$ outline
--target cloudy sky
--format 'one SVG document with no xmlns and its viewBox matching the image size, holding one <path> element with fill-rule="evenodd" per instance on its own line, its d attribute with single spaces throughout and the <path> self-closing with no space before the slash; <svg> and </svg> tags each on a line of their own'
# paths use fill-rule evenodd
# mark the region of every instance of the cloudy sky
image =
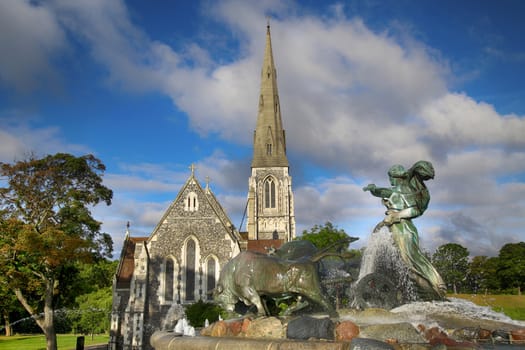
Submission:
<svg viewBox="0 0 525 350">
<path fill-rule="evenodd" d="M 96 207 L 93 213 L 115 240 L 115 256 L 119 255 L 127 220 L 133 236 L 148 236 L 190 174 L 189 165 L 196 164 L 196 175 L 203 185 L 209 176 L 210 186 L 238 227 L 246 204 L 267 18 L 270 18 L 274 57 L 277 66 L 280 99 L 293 184 L 298 232 L 329 221 L 360 239 L 354 247 L 366 245 L 369 233 L 384 213 L 380 200 L 361 190 L 368 183 L 388 186 L 387 169 L 395 163 L 409 167 L 420 158 L 433 162 L 437 178 L 427 183 L 433 197 L 424 216 L 415 220 L 423 248 L 431 252 L 444 243 L 455 242 L 466 246 L 473 255 L 496 255 L 504 243 L 525 241 L 525 20 L 525 1 L 462 0 L 424 1 L 413 0 L 297 1 L 155 1 L 133 0 L 1 0 L 0 13 L 0 162 L 14 162 L 32 152 L 40 155 L 67 152 L 77 155 L 92 153 L 106 164 L 105 184 L 115 191 L 111 207 Z"/>
</svg>

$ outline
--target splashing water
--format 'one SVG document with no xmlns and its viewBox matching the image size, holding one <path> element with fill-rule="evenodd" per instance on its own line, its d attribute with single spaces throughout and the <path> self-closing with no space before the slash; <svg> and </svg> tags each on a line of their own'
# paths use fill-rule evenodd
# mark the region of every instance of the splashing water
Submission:
<svg viewBox="0 0 525 350">
<path fill-rule="evenodd" d="M 465 318 L 480 320 L 488 320 L 523 326 L 525 326 L 525 322 L 512 319 L 506 315 L 495 311 L 487 306 L 479 306 L 470 301 L 457 298 L 449 297 L 446 301 L 414 302 L 400 306 L 394 309 L 390 310 L 393 314 L 401 315 L 410 321 L 413 320 L 420 320 L 431 315 L 437 314 L 460 315 Z"/>
<path fill-rule="evenodd" d="M 380 262 L 380 258 L 385 257 L 392 257 L 396 255 L 394 244 L 390 233 L 386 228 L 382 228 L 380 231 L 372 233 L 369 238 L 368 244 L 363 253 L 359 276 L 358 280 L 362 279 L 363 277 L 376 271 L 376 267 Z"/>
<path fill-rule="evenodd" d="M 386 227 L 382 227 L 379 231 L 374 232 L 370 235 L 367 247 L 364 251 L 357 283 L 366 276 L 373 273 L 378 273 L 391 280 L 398 290 L 402 292 L 404 302 L 415 301 L 417 297 L 414 284 L 410 279 L 410 270 L 401 257 L 390 232 Z"/>
</svg>

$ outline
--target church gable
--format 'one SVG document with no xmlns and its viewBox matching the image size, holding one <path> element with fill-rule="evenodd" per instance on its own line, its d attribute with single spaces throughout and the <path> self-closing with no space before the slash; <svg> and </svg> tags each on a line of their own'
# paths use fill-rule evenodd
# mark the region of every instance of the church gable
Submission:
<svg viewBox="0 0 525 350">
<path fill-rule="evenodd" d="M 151 260 L 150 269 L 151 279 L 150 283 L 151 295 L 157 295 L 151 303 L 158 303 L 158 308 L 175 303 L 184 303 L 210 299 L 210 292 L 214 287 L 219 275 L 220 269 L 228 260 L 239 252 L 239 241 L 230 220 L 208 187 L 203 188 L 192 173 L 175 199 L 171 204 L 148 240 L 148 248 Z"/>
<path fill-rule="evenodd" d="M 181 240 L 183 240 L 189 235 L 194 235 L 199 240 L 203 239 L 208 240 L 223 240 L 227 234 L 226 240 L 238 241 L 238 237 L 233 230 L 233 226 L 226 213 L 209 188 L 203 189 L 197 180 L 192 174 L 184 185 L 174 201 L 172 202 L 148 240 L 150 243 L 162 241 L 165 246 L 173 247 L 181 245 Z M 212 233 L 216 234 L 215 238 Z"/>
</svg>

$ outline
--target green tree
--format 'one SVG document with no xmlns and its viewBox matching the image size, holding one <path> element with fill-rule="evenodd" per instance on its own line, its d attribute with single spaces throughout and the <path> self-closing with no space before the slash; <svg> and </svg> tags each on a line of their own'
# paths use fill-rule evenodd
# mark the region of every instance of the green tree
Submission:
<svg viewBox="0 0 525 350">
<path fill-rule="evenodd" d="M 7 187 L 0 187 L 0 224 L 2 231 L 0 239 L 0 278 L 16 296 L 18 300 L 35 320 L 44 333 L 48 350 L 55 350 L 57 347 L 54 323 L 54 310 L 57 305 L 58 296 L 68 287 L 66 282 L 73 264 L 77 261 L 86 261 L 112 255 L 112 240 L 108 234 L 100 232 L 101 224 L 92 217 L 90 208 L 101 202 L 111 205 L 112 191 L 102 184 L 102 178 L 105 167 L 101 161 L 91 155 L 78 157 L 68 154 L 59 153 L 38 159 L 34 157 L 12 164 L 0 163 L 0 176 Z"/>
<path fill-rule="evenodd" d="M 78 311 L 78 317 L 76 322 L 74 322 L 74 327 L 79 333 L 90 334 L 93 339 L 94 334 L 109 331 L 109 321 L 112 303 L 112 287 L 106 287 L 97 290 L 91 293 L 81 295 L 77 298 L 78 308 L 74 311 Z"/>
<path fill-rule="evenodd" d="M 456 243 L 449 243 L 439 247 L 433 255 L 432 258 L 432 262 L 444 280 L 448 287 L 452 287 L 454 293 L 458 293 L 458 288 L 467 278 L 469 263 L 468 259 L 469 255 L 468 249 Z"/>
<path fill-rule="evenodd" d="M 80 271 L 80 277 L 85 284 L 86 284 L 83 290 L 88 290 L 89 286 L 93 290 L 107 287 L 111 287 L 113 283 L 113 277 L 118 266 L 119 261 L 117 260 L 99 259 L 96 264 L 88 263 L 80 263 L 79 269 Z"/>
<path fill-rule="evenodd" d="M 496 292 L 500 290 L 500 285 L 497 271 L 499 263 L 499 259 L 497 257 L 475 256 L 471 261 L 469 265 L 469 276 L 468 276 L 470 291 L 476 293 L 482 292 L 486 293 L 490 292 Z"/>
<path fill-rule="evenodd" d="M 88 294 L 99 289 L 112 286 L 113 278 L 119 261 L 111 261 L 107 259 L 96 259 L 95 261 L 85 262 L 80 261 L 76 262 L 72 269 L 69 284 L 69 292 L 64 297 L 64 306 L 76 306 L 76 299 L 79 295 L 78 291 L 82 291 L 82 294 Z"/>
<path fill-rule="evenodd" d="M 11 318 L 13 314 L 19 314 L 21 310 L 19 309 L 21 308 L 20 304 L 17 300 L 15 295 L 9 290 L 6 283 L 0 283 L 0 308 L 4 322 L 4 330 L 6 336 L 12 336 L 12 329 L 11 322 L 13 321 Z M 0 331 L 2 328 L 0 326 Z"/>
<path fill-rule="evenodd" d="M 499 257 L 489 257 L 484 265 L 485 275 L 485 280 L 487 291 L 492 291 L 496 292 L 501 290 L 501 286 L 500 279 L 497 272 L 499 264 Z"/>
<path fill-rule="evenodd" d="M 486 256 L 475 256 L 471 261 L 469 265 L 469 273 L 468 277 L 469 291 L 472 292 L 477 293 L 481 291 L 487 291 L 486 280 L 486 271 L 485 267 L 488 257 Z"/>
<path fill-rule="evenodd" d="M 503 246 L 500 250 L 498 258 L 499 258 L 497 273 L 499 277 L 502 289 L 516 288 L 519 295 L 521 295 L 521 291 L 525 286 L 525 242 L 520 242 L 518 243 L 510 243 Z"/>
<path fill-rule="evenodd" d="M 323 225 L 315 225 L 310 231 L 304 230 L 301 237 L 298 239 L 307 240 L 313 244 L 319 249 L 325 248 L 335 243 L 348 238 L 348 236 L 343 229 L 339 229 L 330 222 L 327 222 Z M 345 244 L 344 248 L 348 247 Z"/>
</svg>

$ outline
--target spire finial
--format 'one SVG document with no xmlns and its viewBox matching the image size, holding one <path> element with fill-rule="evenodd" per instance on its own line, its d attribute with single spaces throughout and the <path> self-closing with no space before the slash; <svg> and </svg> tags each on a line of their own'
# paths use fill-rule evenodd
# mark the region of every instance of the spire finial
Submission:
<svg viewBox="0 0 525 350">
<path fill-rule="evenodd" d="M 125 236 L 126 238 L 130 236 L 130 232 L 129 230 L 130 226 L 130 222 L 128 220 L 126 226 L 126 231 Z"/>
<path fill-rule="evenodd" d="M 206 181 L 206 190 L 209 190 L 210 177 L 208 176 L 207 175 L 205 179 Z"/>
<path fill-rule="evenodd" d="M 270 26 L 270 16 L 268 15 L 266 16 L 267 22 L 267 27 L 269 30 Z"/>
<path fill-rule="evenodd" d="M 193 163 L 191 163 L 190 167 L 189 167 L 191 171 L 191 176 L 194 176 L 195 168 L 196 170 L 196 165 Z"/>
</svg>

